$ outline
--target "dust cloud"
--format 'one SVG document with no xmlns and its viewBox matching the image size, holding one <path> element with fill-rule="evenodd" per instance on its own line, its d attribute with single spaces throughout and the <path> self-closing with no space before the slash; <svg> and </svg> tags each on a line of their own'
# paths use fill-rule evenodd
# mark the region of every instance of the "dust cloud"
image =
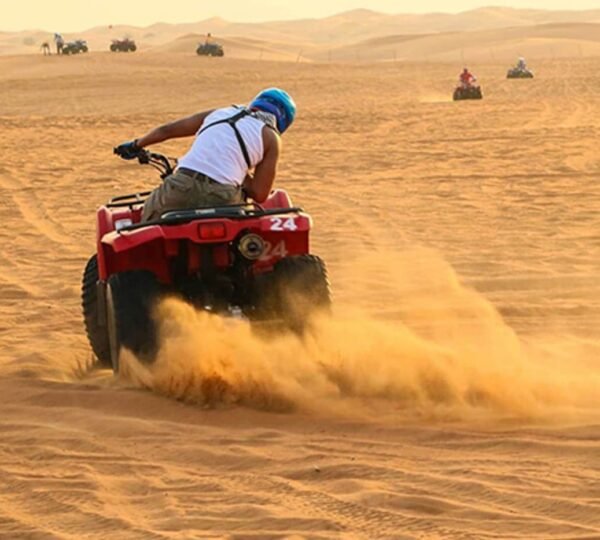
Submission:
<svg viewBox="0 0 600 540">
<path fill-rule="evenodd" d="M 391 414 L 417 418 L 462 419 L 493 416 L 526 419 L 550 418 L 585 410 L 593 413 L 600 408 L 598 369 L 591 369 L 600 351 L 600 341 L 558 335 L 520 337 L 483 295 L 462 284 L 452 267 L 434 253 L 421 249 L 404 253 L 358 259 L 333 276 L 343 287 L 333 315 L 314 319 L 311 330 L 302 338 L 291 334 L 265 336 L 256 333 L 247 322 L 221 318 L 201 312 L 176 299 L 165 299 L 157 308 L 162 344 L 155 365 L 143 366 L 126 350 L 122 355 L 123 377 L 133 384 L 187 402 L 212 407 L 239 405 L 273 411 L 323 411 L 353 415 Z M 366 276 L 377 276 L 376 294 Z M 373 309 L 385 305 L 387 312 Z"/>
</svg>

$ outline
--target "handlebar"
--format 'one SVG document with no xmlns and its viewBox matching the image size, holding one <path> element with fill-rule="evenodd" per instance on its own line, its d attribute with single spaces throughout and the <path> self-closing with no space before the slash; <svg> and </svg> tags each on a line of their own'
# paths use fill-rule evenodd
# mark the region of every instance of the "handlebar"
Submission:
<svg viewBox="0 0 600 540">
<path fill-rule="evenodd" d="M 149 165 L 159 171 L 161 179 L 164 179 L 173 173 L 178 161 L 174 158 L 170 158 L 162 154 L 150 152 L 144 149 L 140 149 L 137 153 L 137 159 L 140 164 L 145 165 Z M 120 155 L 116 147 L 113 151 L 115 154 Z"/>
</svg>

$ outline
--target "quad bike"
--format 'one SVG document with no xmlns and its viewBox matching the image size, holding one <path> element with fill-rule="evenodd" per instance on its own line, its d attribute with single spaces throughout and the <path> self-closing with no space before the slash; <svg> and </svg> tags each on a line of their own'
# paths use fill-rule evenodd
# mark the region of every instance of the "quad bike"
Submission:
<svg viewBox="0 0 600 540">
<path fill-rule="evenodd" d="M 205 43 L 203 44 L 199 44 L 196 50 L 196 53 L 201 56 L 209 56 L 224 57 L 224 50 L 222 45 L 214 43 Z"/>
<path fill-rule="evenodd" d="M 469 84 L 459 84 L 456 88 L 453 95 L 453 101 L 466 100 L 481 100 L 483 96 L 481 88 L 478 84 L 474 83 Z"/>
<path fill-rule="evenodd" d="M 132 350 L 141 361 L 152 362 L 157 351 L 157 326 L 153 316 L 153 306 L 162 295 L 178 296 L 198 308 L 220 315 L 247 319 L 253 324 L 280 327 L 302 334 L 313 312 L 330 308 L 330 290 L 325 263 L 318 257 L 309 253 L 309 236 L 312 220 L 301 208 L 292 206 L 289 196 L 282 190 L 275 190 L 263 204 L 253 202 L 221 207 L 183 209 L 165 212 L 158 220 L 140 223 L 143 204 L 149 191 L 116 197 L 97 210 L 97 252 L 88 261 L 83 274 L 82 303 L 85 327 L 92 349 L 101 365 L 119 372 L 119 352 L 122 346 Z M 141 150 L 137 160 L 159 170 L 163 179 L 173 172 L 173 164 L 166 156 Z"/>
<path fill-rule="evenodd" d="M 61 53 L 64 55 L 84 53 L 87 53 L 89 49 L 86 40 L 75 40 L 75 41 L 64 44 Z"/>
<path fill-rule="evenodd" d="M 137 48 L 135 41 L 128 38 L 121 40 L 113 40 L 110 46 L 110 52 L 136 52 Z"/>
<path fill-rule="evenodd" d="M 526 68 L 512 67 L 514 68 L 509 69 L 507 73 L 507 79 L 515 79 L 534 78 L 533 72 Z"/>
</svg>

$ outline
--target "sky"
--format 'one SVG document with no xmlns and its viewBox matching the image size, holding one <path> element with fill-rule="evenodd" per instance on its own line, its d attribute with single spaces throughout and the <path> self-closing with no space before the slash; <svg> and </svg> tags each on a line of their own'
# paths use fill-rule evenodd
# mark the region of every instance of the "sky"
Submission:
<svg viewBox="0 0 600 540">
<path fill-rule="evenodd" d="M 422 0 L 416 1 L 398 0 L 221 0 L 213 1 L 187 0 L 0 0 L 0 31 L 15 31 L 33 29 L 64 32 L 85 30 L 92 27 L 113 24 L 128 24 L 138 26 L 147 26 L 156 22 L 178 23 L 183 22 L 195 22 L 215 16 L 237 22 L 248 22 L 315 17 L 322 17 L 357 8 L 366 8 L 387 13 L 397 13 L 458 12 L 489 5 L 504 6 L 519 8 L 580 10 L 600 8 L 600 0 L 459 0 Z"/>
</svg>

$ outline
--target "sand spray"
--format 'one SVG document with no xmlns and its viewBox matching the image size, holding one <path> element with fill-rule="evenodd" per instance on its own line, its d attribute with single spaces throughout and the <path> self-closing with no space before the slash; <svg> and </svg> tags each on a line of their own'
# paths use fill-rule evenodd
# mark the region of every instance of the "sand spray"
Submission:
<svg viewBox="0 0 600 540">
<path fill-rule="evenodd" d="M 600 340 L 553 335 L 524 338 L 517 334 L 483 295 L 463 285 L 449 264 L 429 250 L 412 250 L 391 256 L 359 258 L 336 274 L 345 291 L 331 315 L 317 317 L 304 337 L 291 334 L 260 335 L 247 322 L 222 318 L 202 312 L 179 300 L 166 298 L 157 306 L 156 315 L 160 323 L 160 350 L 154 366 L 144 366 L 128 350 L 122 353 L 123 378 L 128 382 L 180 400 L 209 407 L 246 406 L 265 410 L 319 412 L 350 415 L 386 415 L 443 420 L 493 416 L 526 419 L 551 418 L 557 413 L 600 412 Z M 368 276 L 378 276 L 377 295 Z"/>
</svg>

